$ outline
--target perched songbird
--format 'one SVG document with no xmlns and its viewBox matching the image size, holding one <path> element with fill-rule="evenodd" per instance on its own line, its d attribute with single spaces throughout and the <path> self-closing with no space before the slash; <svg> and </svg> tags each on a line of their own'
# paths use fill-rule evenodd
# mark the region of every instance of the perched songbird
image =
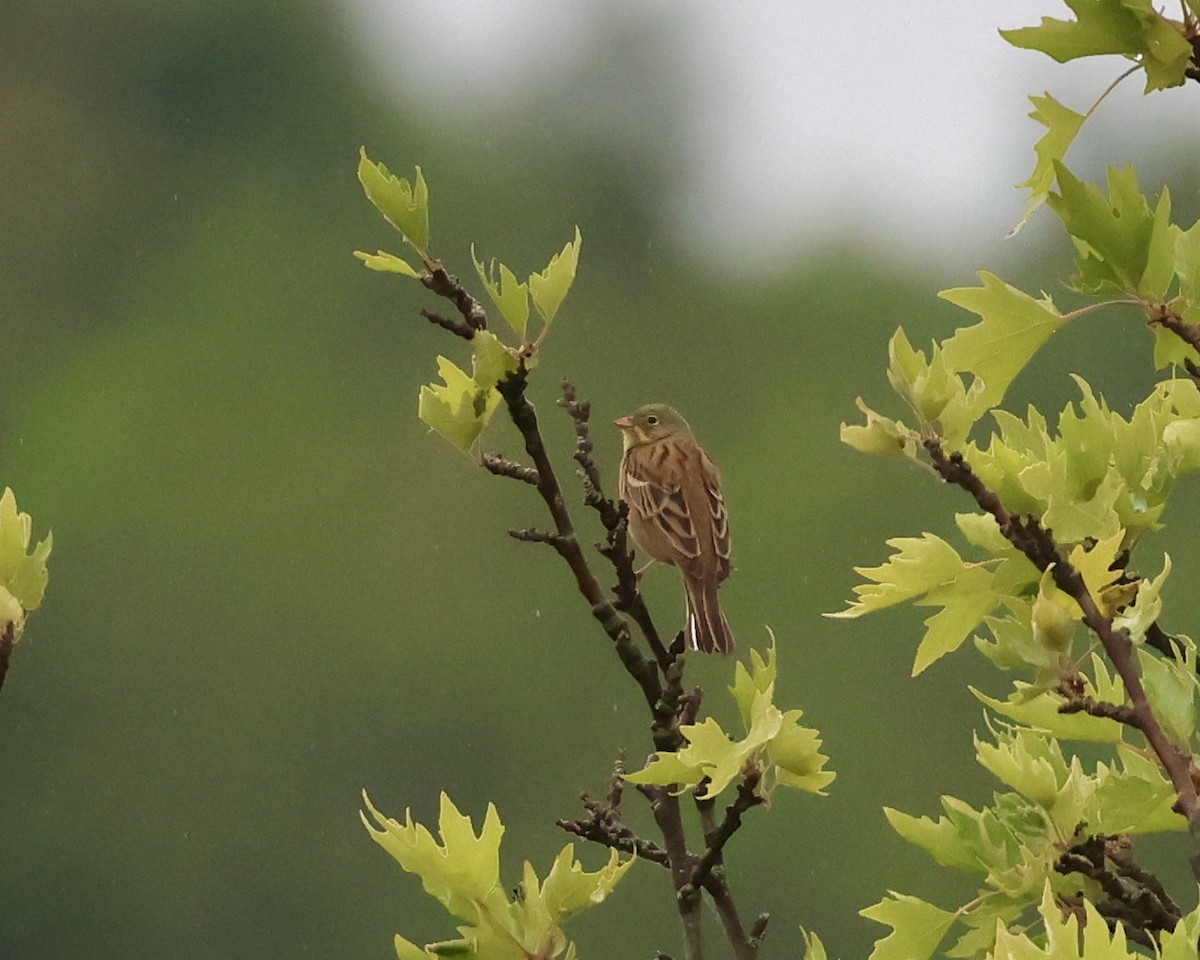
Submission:
<svg viewBox="0 0 1200 960">
<path fill-rule="evenodd" d="M 685 583 L 688 611 L 686 634 L 690 648 L 705 652 L 732 653 L 735 641 L 720 607 L 716 591 L 731 572 L 728 518 L 716 467 L 697 442 L 687 422 L 674 408 L 664 404 L 649 404 L 614 422 L 623 432 L 623 452 L 619 484 L 620 496 L 628 506 L 629 530 L 637 546 L 653 559 L 672 564 L 680 569 Z"/>
</svg>

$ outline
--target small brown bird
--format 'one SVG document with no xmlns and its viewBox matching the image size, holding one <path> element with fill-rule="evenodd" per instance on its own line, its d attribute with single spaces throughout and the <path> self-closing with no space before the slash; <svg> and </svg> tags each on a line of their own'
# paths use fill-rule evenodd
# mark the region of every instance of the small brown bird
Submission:
<svg viewBox="0 0 1200 960">
<path fill-rule="evenodd" d="M 733 653 L 734 639 L 718 602 L 717 588 L 731 573 L 731 546 L 727 512 L 720 487 L 720 475 L 681 415 L 667 404 L 649 404 L 613 422 L 623 431 L 623 452 L 619 482 L 620 497 L 628 506 L 629 530 L 637 546 L 654 560 L 670 563 L 681 570 L 686 590 L 688 613 L 685 631 L 690 648 L 704 652 Z"/>
</svg>

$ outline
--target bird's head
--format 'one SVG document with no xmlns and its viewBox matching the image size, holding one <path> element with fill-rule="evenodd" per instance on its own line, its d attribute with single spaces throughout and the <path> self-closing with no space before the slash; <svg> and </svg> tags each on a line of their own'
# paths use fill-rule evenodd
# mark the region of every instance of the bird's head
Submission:
<svg viewBox="0 0 1200 960">
<path fill-rule="evenodd" d="M 618 418 L 614 422 L 622 431 L 625 450 L 670 437 L 684 436 L 691 437 L 691 431 L 686 421 L 674 408 L 666 404 L 656 403 L 642 406 L 631 414 Z"/>
</svg>

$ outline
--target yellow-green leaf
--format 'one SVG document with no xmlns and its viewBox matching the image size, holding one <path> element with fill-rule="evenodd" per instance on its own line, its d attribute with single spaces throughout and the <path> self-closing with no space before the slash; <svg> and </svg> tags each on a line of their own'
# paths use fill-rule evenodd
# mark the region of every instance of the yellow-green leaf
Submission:
<svg viewBox="0 0 1200 960">
<path fill-rule="evenodd" d="M 428 190 L 419 165 L 413 182 L 395 176 L 382 164 L 371 161 L 365 151 L 365 147 L 361 147 L 358 171 L 358 178 L 369 200 L 423 257 L 427 256 L 429 236 Z"/>
<path fill-rule="evenodd" d="M 491 300 L 520 338 L 524 341 L 529 317 L 528 285 L 518 281 L 514 273 L 505 265 L 494 260 L 487 265 L 478 260 L 472 246 L 472 258 L 479 276 Z"/>
<path fill-rule="evenodd" d="M 1040 97 L 1031 95 L 1030 99 L 1035 109 L 1028 116 L 1048 128 L 1035 145 L 1036 164 L 1033 171 L 1028 179 L 1017 186 L 1030 190 L 1022 220 L 1008 233 L 1010 237 L 1018 232 L 1047 199 L 1054 182 L 1054 162 L 1062 160 L 1082 125 L 1086 117 L 1065 106 L 1047 93 Z"/>
<path fill-rule="evenodd" d="M 939 293 L 940 297 L 978 315 L 980 322 L 968 327 L 961 327 L 941 345 L 945 361 L 952 370 L 970 373 L 981 380 L 984 386 L 979 402 L 985 409 L 998 405 L 1010 384 L 1052 334 L 1064 323 L 1064 318 L 1048 297 L 1038 300 L 1011 286 L 987 271 L 980 271 L 981 287 L 947 289 Z"/>
<path fill-rule="evenodd" d="M 404 260 L 384 251 L 380 250 L 375 254 L 369 254 L 362 251 L 355 251 L 354 255 L 363 262 L 367 268 L 378 271 L 395 273 L 414 278 L 420 278 L 421 273 Z"/>
<path fill-rule="evenodd" d="M 860 911 L 860 915 L 893 928 L 891 933 L 876 942 L 868 960 L 925 960 L 933 954 L 956 918 L 955 913 L 944 910 L 918 898 L 889 891 L 889 897 Z"/>
<path fill-rule="evenodd" d="M 6 487 L 0 499 L 0 583 L 12 599 L 26 612 L 40 607 L 48 581 L 47 560 L 52 548 L 53 540 L 50 534 L 28 552 L 32 529 L 32 520 L 29 514 L 21 513 L 18 509 L 13 491 Z M 18 625 L 15 634 L 19 635 L 24 616 L 7 620 Z"/>
<path fill-rule="evenodd" d="M 539 273 L 530 274 L 528 285 L 534 304 L 545 324 L 550 325 L 575 278 L 582 241 L 580 230 L 576 227 L 573 240 L 564 245 L 561 251 L 553 256 L 545 269 Z"/>
</svg>

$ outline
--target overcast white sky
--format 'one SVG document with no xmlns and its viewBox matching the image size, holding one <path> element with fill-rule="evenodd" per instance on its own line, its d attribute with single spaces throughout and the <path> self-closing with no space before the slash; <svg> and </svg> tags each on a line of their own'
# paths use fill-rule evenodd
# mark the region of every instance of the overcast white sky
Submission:
<svg viewBox="0 0 1200 960">
<path fill-rule="evenodd" d="M 663 40 L 663 66 L 684 102 L 676 122 L 688 148 L 669 211 L 693 245 L 709 247 L 715 233 L 748 256 L 804 246 L 853 229 L 890 245 L 900 240 L 918 256 L 972 258 L 994 247 L 1020 216 L 1024 198 L 1012 185 L 1028 176 L 1040 127 L 1028 118 L 1027 94 L 1048 91 L 1075 109 L 1084 110 L 1128 63 L 1112 56 L 1061 66 L 1040 54 L 1013 49 L 998 36 L 996 28 L 1036 24 L 1042 16 L 1073 19 L 1063 0 L 886 0 L 863 3 L 816 0 L 349 0 L 355 34 L 378 65 L 383 81 L 432 109 L 517 103 L 541 87 L 565 83 L 581 62 L 621 58 L 616 45 L 641 32 Z M 1137 76 L 1127 81 L 1090 121 L 1069 160 L 1083 160 L 1090 136 L 1108 161 L 1137 161 L 1168 127 L 1194 137 L 1200 126 L 1191 89 L 1144 96 Z M 588 101 L 578 112 L 592 116 L 593 127 L 638 112 L 637 103 L 612 103 L 607 111 Z M 645 97 L 664 84 L 664 75 L 629 78 L 629 89 Z M 621 135 L 655 137 L 655 130 L 624 124 Z"/>
</svg>

